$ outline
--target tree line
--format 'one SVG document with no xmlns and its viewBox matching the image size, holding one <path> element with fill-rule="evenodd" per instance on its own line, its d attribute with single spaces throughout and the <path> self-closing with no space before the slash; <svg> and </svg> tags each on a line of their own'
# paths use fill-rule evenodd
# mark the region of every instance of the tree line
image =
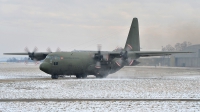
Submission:
<svg viewBox="0 0 200 112">
<path fill-rule="evenodd" d="M 163 47 L 162 45 L 162 51 L 181 51 L 185 49 L 187 47 L 192 45 L 192 43 L 190 42 L 185 41 L 181 43 L 177 43 L 173 46 L 169 44 Z"/>
<path fill-rule="evenodd" d="M 22 62 L 29 61 L 27 57 L 18 59 L 14 57 L 7 59 L 7 62 Z"/>
</svg>

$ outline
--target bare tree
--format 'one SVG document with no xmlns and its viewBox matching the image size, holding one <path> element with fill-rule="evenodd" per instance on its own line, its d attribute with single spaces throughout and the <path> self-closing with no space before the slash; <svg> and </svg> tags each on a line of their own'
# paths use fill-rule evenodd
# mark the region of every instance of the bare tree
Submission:
<svg viewBox="0 0 200 112">
<path fill-rule="evenodd" d="M 176 43 L 174 47 L 169 44 L 167 46 L 163 47 L 162 46 L 162 51 L 181 51 L 188 47 L 189 46 L 193 45 L 191 44 L 193 43 L 185 41 L 181 43 Z"/>
<path fill-rule="evenodd" d="M 175 46 L 175 50 L 177 51 L 181 51 L 182 50 L 181 43 L 176 43 Z"/>
<path fill-rule="evenodd" d="M 169 44 L 166 46 L 166 51 L 175 51 L 175 48 Z"/>
</svg>

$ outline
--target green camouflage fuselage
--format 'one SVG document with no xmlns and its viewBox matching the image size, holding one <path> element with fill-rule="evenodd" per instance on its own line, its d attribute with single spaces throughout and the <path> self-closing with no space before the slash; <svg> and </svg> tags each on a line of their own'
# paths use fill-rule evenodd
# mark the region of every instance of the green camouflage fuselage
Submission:
<svg viewBox="0 0 200 112">
<path fill-rule="evenodd" d="M 107 75 L 115 72 L 121 69 L 124 65 L 119 66 L 114 62 L 118 59 L 106 60 L 101 60 L 101 68 L 95 68 L 96 62 L 93 58 L 93 56 L 95 52 L 89 51 L 82 51 L 80 52 L 60 52 L 52 53 L 47 56 L 44 61 L 40 66 L 40 69 L 45 72 L 52 75 L 52 74 L 57 75 L 76 75 L 83 74 L 92 75 L 99 76 L 97 75 L 103 76 L 107 76 Z"/>
</svg>

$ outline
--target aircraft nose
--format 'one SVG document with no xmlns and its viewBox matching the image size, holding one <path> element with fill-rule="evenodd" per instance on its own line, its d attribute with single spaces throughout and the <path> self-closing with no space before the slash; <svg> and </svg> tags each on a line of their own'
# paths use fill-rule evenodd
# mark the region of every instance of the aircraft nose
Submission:
<svg viewBox="0 0 200 112">
<path fill-rule="evenodd" d="M 45 62 L 44 61 L 41 65 L 40 63 L 40 67 L 39 67 L 41 71 L 46 72 L 44 73 L 49 73 L 50 68 L 50 64 Z"/>
</svg>

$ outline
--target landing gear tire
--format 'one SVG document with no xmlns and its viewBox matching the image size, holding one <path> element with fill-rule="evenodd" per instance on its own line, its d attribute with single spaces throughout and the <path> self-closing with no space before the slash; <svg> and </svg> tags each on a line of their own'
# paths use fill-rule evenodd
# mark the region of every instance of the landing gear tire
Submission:
<svg viewBox="0 0 200 112">
<path fill-rule="evenodd" d="M 97 78 L 101 79 L 105 77 L 101 76 L 96 76 L 96 78 Z"/>
<path fill-rule="evenodd" d="M 59 77 L 64 78 L 65 76 L 64 75 L 60 75 Z"/>
<path fill-rule="evenodd" d="M 103 74 L 105 75 L 97 75 L 96 78 L 101 78 L 99 79 L 105 78 L 109 75 L 107 74 Z"/>
<path fill-rule="evenodd" d="M 58 79 L 58 75 L 51 75 L 51 78 L 54 79 Z"/>
<path fill-rule="evenodd" d="M 76 75 L 76 78 L 80 79 L 81 77 L 81 75 Z"/>
<path fill-rule="evenodd" d="M 87 76 L 88 75 L 84 74 L 82 76 L 83 79 L 87 78 Z"/>
<path fill-rule="evenodd" d="M 76 78 L 80 79 L 81 78 L 85 79 L 86 77 L 87 79 L 87 75 L 86 74 L 80 75 L 81 74 L 77 75 L 76 74 Z"/>
</svg>

